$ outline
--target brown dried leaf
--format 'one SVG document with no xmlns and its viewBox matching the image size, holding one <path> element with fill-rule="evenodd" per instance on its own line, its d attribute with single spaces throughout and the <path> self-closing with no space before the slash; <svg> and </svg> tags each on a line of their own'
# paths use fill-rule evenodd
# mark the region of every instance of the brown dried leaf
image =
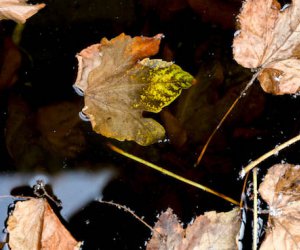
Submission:
<svg viewBox="0 0 300 250">
<path fill-rule="evenodd" d="M 13 214 L 8 217 L 7 227 L 9 234 L 9 245 L 12 250 L 38 250 L 42 249 L 55 250 L 74 250 L 79 249 L 81 243 L 76 241 L 61 223 L 45 199 L 35 199 L 33 198 L 29 200 L 17 202 Z"/>
<path fill-rule="evenodd" d="M 300 76 L 299 72 L 300 66 L 299 56 L 300 36 L 300 0 L 293 0 L 291 5 L 286 5 L 282 9 L 280 3 L 276 0 L 248 0 L 244 2 L 242 10 L 238 18 L 240 29 L 236 34 L 233 43 L 233 52 L 235 60 L 244 67 L 249 68 L 263 68 L 259 75 L 259 80 L 264 90 L 267 92 L 278 95 L 283 94 L 292 94 L 300 91 Z"/>
<path fill-rule="evenodd" d="M 45 4 L 35 4 L 37 5 L 26 4 L 27 0 L 1 0 L 0 5 L 0 20 L 5 19 L 10 19 L 15 21 L 16 22 L 21 23 L 25 23 L 28 18 L 35 14 L 41 9 L 45 7 Z"/>
<path fill-rule="evenodd" d="M 142 145 L 148 145 L 153 143 L 164 137 L 165 130 L 159 123 L 152 119 L 143 117 L 143 112 L 147 111 L 156 113 L 169 104 L 180 95 L 182 89 L 190 87 L 194 79 L 191 75 L 184 71 L 178 66 L 170 62 L 166 62 L 158 59 L 151 60 L 145 57 L 153 55 L 157 53 L 162 35 L 159 34 L 153 37 L 132 37 L 122 34 L 108 41 L 106 38 L 102 39 L 100 44 L 96 44 L 89 47 L 80 52 L 77 56 L 79 62 L 78 75 L 74 86 L 77 91 L 84 93 L 85 99 L 85 106 L 83 109 L 84 114 L 88 116 L 92 124 L 94 131 L 107 137 L 114 138 L 121 141 L 128 140 L 133 140 Z"/>
<path fill-rule="evenodd" d="M 289 250 L 300 249 L 300 184 L 300 176 L 299 165 L 281 164 L 277 164 L 270 168 L 264 180 L 260 186 L 259 191 L 263 199 L 268 203 L 270 211 L 268 223 L 268 227 L 266 237 L 260 248 L 262 250 Z"/>
<path fill-rule="evenodd" d="M 160 216 L 154 228 L 155 232 L 147 245 L 147 250 L 167 250 L 171 249 L 176 250 L 184 250 L 195 249 L 199 250 L 214 249 L 222 250 L 229 249 L 237 249 L 236 240 L 240 225 L 239 213 L 239 209 L 236 208 L 229 212 L 223 213 L 217 213 L 214 211 L 208 212 L 196 218 L 194 222 L 185 229 L 182 228 L 175 214 L 173 214 L 171 209 L 169 209 Z"/>
</svg>

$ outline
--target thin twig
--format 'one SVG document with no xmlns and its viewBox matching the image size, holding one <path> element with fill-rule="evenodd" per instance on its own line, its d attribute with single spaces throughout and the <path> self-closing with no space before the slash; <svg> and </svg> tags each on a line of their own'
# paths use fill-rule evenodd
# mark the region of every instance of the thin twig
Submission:
<svg viewBox="0 0 300 250">
<path fill-rule="evenodd" d="M 257 77 L 260 72 L 260 70 L 253 75 L 251 79 L 246 86 L 242 91 L 238 97 L 237 97 L 233 103 L 229 108 L 224 115 L 221 120 L 213 131 L 210 135 L 203 148 L 194 166 L 198 166 L 203 157 L 205 152 L 206 152 L 207 148 L 211 141 L 214 136 L 219 129 L 227 118 L 228 116 L 241 98 L 242 98 L 253 83 Z"/>
<path fill-rule="evenodd" d="M 158 171 L 164 174 L 174 178 L 188 184 L 196 187 L 219 197 L 231 203 L 239 206 L 239 202 L 223 194 L 213 190 L 200 184 L 185 178 L 165 169 L 147 161 L 138 157 L 128 153 L 117 147 L 109 143 L 108 142 L 108 147 L 112 150 L 122 155 L 149 167 Z"/>
<path fill-rule="evenodd" d="M 155 233 L 161 234 L 157 231 L 146 222 L 140 217 L 135 214 L 131 209 L 126 207 L 126 206 L 116 203 L 112 201 L 108 201 L 98 200 L 97 201 L 104 204 L 108 204 L 116 207 L 119 209 L 121 209 L 121 207 L 124 211 L 129 213 L 139 221 L 145 225 L 147 227 L 154 233 L 157 232 Z"/>
<path fill-rule="evenodd" d="M 257 159 L 251 162 L 251 163 L 241 170 L 240 175 L 243 178 L 245 174 L 262 162 L 271 156 L 278 153 L 278 152 L 296 142 L 300 140 L 300 134 L 278 146 L 261 156 Z"/>
<path fill-rule="evenodd" d="M 258 229 L 257 224 L 258 226 L 258 217 L 257 204 L 258 206 L 257 197 L 258 193 L 257 192 L 257 168 L 254 168 L 253 171 L 253 192 L 254 196 L 253 205 L 253 243 L 252 248 L 253 250 L 257 250 L 257 243 Z"/>
</svg>

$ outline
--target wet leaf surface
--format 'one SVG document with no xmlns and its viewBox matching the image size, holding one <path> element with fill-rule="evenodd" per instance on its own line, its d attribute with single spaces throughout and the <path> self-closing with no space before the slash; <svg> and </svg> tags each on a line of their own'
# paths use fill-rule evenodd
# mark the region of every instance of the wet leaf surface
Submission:
<svg viewBox="0 0 300 250">
<path fill-rule="evenodd" d="M 270 168 L 264 180 L 261 184 L 259 190 L 262 197 L 269 205 L 269 215 L 268 226 L 266 230 L 266 237 L 262 244 L 260 249 L 265 250 L 278 250 L 285 250 L 300 249 L 300 195 L 299 197 L 300 190 L 300 178 L 299 165 L 281 164 L 277 164 Z"/>
<path fill-rule="evenodd" d="M 295 0 L 289 5 L 281 6 L 277 0 L 260 0 L 250 1 L 244 2 L 241 12 L 238 17 L 240 28 L 237 32 L 233 42 L 233 52 L 235 60 L 244 67 L 249 68 L 261 68 L 258 78 L 264 91 L 277 95 L 286 94 L 292 94 L 300 91 L 300 76 L 299 72 L 300 66 L 299 56 L 300 34 L 300 23 L 299 19 L 300 11 L 300 1 Z"/>
<path fill-rule="evenodd" d="M 175 64 L 157 59 L 151 60 L 145 57 L 157 54 L 162 36 L 160 33 L 154 37 L 132 37 L 122 34 L 112 40 L 102 39 L 100 44 L 96 44 L 89 47 L 80 52 L 77 56 L 79 63 L 78 74 L 75 87 L 84 92 L 85 100 L 85 106 L 83 110 L 90 120 L 95 131 L 105 136 L 117 139 L 121 141 L 126 140 L 133 140 L 142 145 L 149 145 L 163 138 L 165 134 L 164 128 L 152 118 L 143 118 L 143 111 L 158 113 L 164 107 L 168 105 L 177 97 L 178 97 L 183 89 L 190 87 L 194 80 L 192 76 Z"/>
</svg>

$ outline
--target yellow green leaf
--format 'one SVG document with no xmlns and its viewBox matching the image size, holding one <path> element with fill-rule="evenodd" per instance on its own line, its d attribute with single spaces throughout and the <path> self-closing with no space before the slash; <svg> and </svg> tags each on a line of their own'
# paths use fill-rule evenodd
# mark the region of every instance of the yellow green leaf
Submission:
<svg viewBox="0 0 300 250">
<path fill-rule="evenodd" d="M 179 96 L 182 90 L 188 88 L 193 84 L 194 78 L 188 73 L 182 70 L 178 65 L 158 59 L 151 60 L 147 58 L 139 63 L 140 64 L 132 73 L 137 79 L 137 81 L 145 82 L 145 86 L 141 92 L 140 97 L 134 105 L 135 108 L 141 108 L 147 111 L 156 113 L 160 112 L 163 107 L 167 106 Z"/>
</svg>

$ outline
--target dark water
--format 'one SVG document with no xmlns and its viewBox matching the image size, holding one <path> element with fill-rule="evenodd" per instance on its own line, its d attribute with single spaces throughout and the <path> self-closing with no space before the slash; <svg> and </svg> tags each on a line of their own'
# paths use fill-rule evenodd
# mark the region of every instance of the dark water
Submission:
<svg viewBox="0 0 300 250">
<path fill-rule="evenodd" d="M 84 249 L 145 249 L 144 243 L 150 236 L 150 231 L 128 213 L 97 201 L 97 199 L 111 200 L 129 207 L 151 225 L 155 222 L 157 214 L 170 206 L 184 223 L 188 223 L 194 217 L 208 210 L 227 211 L 234 207 L 228 202 L 165 176 L 112 152 L 105 144 L 110 142 L 134 154 L 239 200 L 243 182 L 237 178 L 241 167 L 278 144 L 297 134 L 299 130 L 299 97 L 291 96 L 274 97 L 264 93 L 257 82 L 238 105 L 214 138 L 202 162 L 197 168 L 192 167 L 205 141 L 243 86 L 251 77 L 251 72 L 237 65 L 232 59 L 231 45 L 234 31 L 234 17 L 237 13 L 240 5 L 239 1 L 223 1 L 228 8 L 227 12 L 208 16 L 207 11 L 194 6 L 191 1 L 141 1 L 135 0 L 117 1 L 68 1 L 46 0 L 47 7 L 26 23 L 19 47 L 22 57 L 22 63 L 18 72 L 19 79 L 12 87 L 1 89 L 0 96 L 0 166 L 0 195 L 33 195 L 32 187 L 39 179 L 48 184 L 51 191 L 62 203 L 62 208 L 55 208 L 61 215 L 67 228 L 77 240 L 84 241 Z M 166 126 L 169 140 L 145 148 L 130 142 L 119 142 L 105 138 L 93 132 L 89 123 L 81 121 L 77 116 L 84 104 L 82 97 L 77 96 L 72 87 L 76 77 L 77 68 L 76 53 L 91 44 L 99 42 L 102 37 L 112 38 L 123 32 L 132 36 L 140 35 L 152 36 L 158 33 L 165 34 L 158 57 L 173 61 L 196 77 L 199 83 L 184 93 L 167 110 L 176 117 L 183 128 L 182 133 L 173 135 L 163 115 L 151 115 Z M 261 164 L 261 177 L 270 165 L 280 162 L 299 163 L 299 146 L 296 145 Z M 15 25 L 11 22 L 1 22 L 1 38 L 10 37 Z M 3 229 L 10 199 L 0 199 L 1 225 Z M 177 140 L 184 132 L 188 139 L 181 145 Z"/>
</svg>

